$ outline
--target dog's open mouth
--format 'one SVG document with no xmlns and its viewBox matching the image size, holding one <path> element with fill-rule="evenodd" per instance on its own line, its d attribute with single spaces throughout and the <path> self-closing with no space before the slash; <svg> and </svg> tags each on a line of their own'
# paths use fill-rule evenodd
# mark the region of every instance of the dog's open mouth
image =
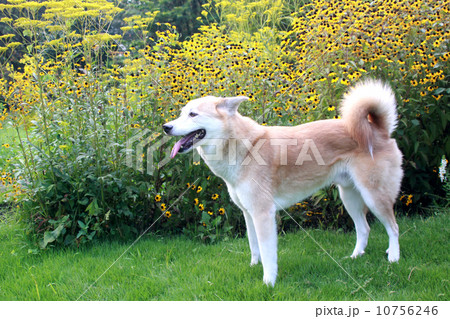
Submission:
<svg viewBox="0 0 450 319">
<path fill-rule="evenodd" d="M 196 142 L 204 138 L 207 132 L 203 129 L 199 129 L 188 134 L 181 139 L 181 140 L 177 141 L 172 150 L 170 157 L 173 158 L 175 157 L 177 153 L 182 153 L 186 152 L 192 148 L 195 142 Z"/>
</svg>

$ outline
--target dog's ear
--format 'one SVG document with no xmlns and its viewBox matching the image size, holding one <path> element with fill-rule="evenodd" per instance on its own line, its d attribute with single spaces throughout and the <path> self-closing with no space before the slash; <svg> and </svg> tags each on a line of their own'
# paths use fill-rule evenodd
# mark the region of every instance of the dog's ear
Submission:
<svg viewBox="0 0 450 319">
<path fill-rule="evenodd" d="M 241 103 L 248 100 L 249 98 L 245 96 L 235 96 L 237 97 L 232 97 L 222 98 L 220 102 L 216 105 L 218 110 L 224 111 L 229 115 L 231 115 L 235 114 L 238 108 Z"/>
</svg>

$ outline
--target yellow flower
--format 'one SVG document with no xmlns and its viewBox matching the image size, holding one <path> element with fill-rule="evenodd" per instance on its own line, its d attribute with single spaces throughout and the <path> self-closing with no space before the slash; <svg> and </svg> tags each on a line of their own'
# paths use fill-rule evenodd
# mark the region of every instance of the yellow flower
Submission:
<svg viewBox="0 0 450 319">
<path fill-rule="evenodd" d="M 194 205 L 198 205 L 199 203 L 199 202 L 198 198 L 195 198 L 194 201 Z"/>
<path fill-rule="evenodd" d="M 206 212 L 211 216 L 213 215 L 213 212 L 211 211 Z"/>
<path fill-rule="evenodd" d="M 203 204 L 199 204 L 198 206 L 200 211 L 203 211 L 204 209 L 204 205 Z"/>
<path fill-rule="evenodd" d="M 170 211 L 166 211 L 165 214 L 166 217 L 169 218 L 172 216 L 172 215 Z"/>
<path fill-rule="evenodd" d="M 162 203 L 160 206 L 161 210 L 164 211 L 166 210 L 166 204 Z"/>
<path fill-rule="evenodd" d="M 219 214 L 222 215 L 226 214 L 225 213 L 225 209 L 224 208 L 220 208 L 219 210 Z"/>
<path fill-rule="evenodd" d="M 217 200 L 219 197 L 219 195 L 217 194 L 213 194 L 211 198 L 214 200 Z"/>
<path fill-rule="evenodd" d="M 202 191 L 202 187 L 200 186 L 198 186 L 197 191 L 197 193 L 200 193 Z"/>
<path fill-rule="evenodd" d="M 7 143 L 3 144 L 2 143 L 2 147 L 8 148 L 11 146 Z"/>
<path fill-rule="evenodd" d="M 406 206 L 409 206 L 412 202 L 413 195 L 408 195 L 407 201 L 406 202 Z"/>
<path fill-rule="evenodd" d="M 158 202 L 162 201 L 161 200 L 161 195 L 157 194 L 155 197 L 155 201 Z"/>
</svg>

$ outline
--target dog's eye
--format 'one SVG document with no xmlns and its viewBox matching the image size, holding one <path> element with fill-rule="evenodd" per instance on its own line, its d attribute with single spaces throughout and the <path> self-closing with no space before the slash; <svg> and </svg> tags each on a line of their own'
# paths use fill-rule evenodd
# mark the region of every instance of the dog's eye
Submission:
<svg viewBox="0 0 450 319">
<path fill-rule="evenodd" d="M 189 115 L 191 117 L 195 117 L 199 114 L 192 112 L 190 112 Z"/>
</svg>

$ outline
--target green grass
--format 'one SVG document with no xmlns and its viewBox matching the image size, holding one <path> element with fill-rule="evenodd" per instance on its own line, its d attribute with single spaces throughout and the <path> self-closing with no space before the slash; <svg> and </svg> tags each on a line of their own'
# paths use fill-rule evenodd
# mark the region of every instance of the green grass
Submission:
<svg viewBox="0 0 450 319">
<path fill-rule="evenodd" d="M 400 218 L 398 222 L 401 230 L 401 258 L 399 263 L 389 264 L 384 253 L 388 243 L 387 235 L 379 222 L 373 223 L 369 244 L 363 257 L 353 260 L 347 257 L 352 251 L 354 243 L 354 233 L 319 230 L 308 230 L 312 237 L 323 246 L 364 289 L 360 287 L 302 231 L 279 236 L 279 275 L 275 288 L 267 288 L 262 281 L 262 266 L 249 267 L 250 255 L 246 238 L 233 239 L 213 245 L 206 245 L 180 237 L 171 238 L 152 235 L 145 236 L 125 254 L 99 279 L 108 267 L 130 246 L 126 243 L 105 242 L 87 247 L 49 250 L 36 254 L 30 254 L 20 224 L 4 216 L 0 226 L 0 300 L 77 300 L 94 281 L 98 280 L 79 300 L 369 300 L 368 292 L 375 300 L 448 300 L 449 257 L 448 253 L 449 233 L 449 213 L 441 213 L 426 219 L 416 218 Z"/>
</svg>

